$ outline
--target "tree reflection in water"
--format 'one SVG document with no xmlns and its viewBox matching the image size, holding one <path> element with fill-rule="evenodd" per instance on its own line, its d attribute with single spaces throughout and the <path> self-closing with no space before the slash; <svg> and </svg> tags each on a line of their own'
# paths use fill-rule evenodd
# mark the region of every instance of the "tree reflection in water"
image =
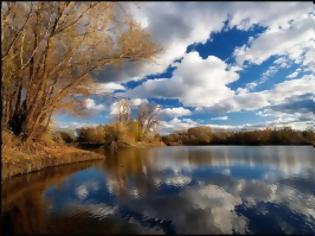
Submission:
<svg viewBox="0 0 315 236">
<path fill-rule="evenodd" d="M 113 156 L 109 156 L 103 161 L 61 167 L 51 171 L 40 172 L 14 179 L 4 185 L 2 218 L 5 223 L 4 229 L 15 233 L 46 232 L 81 233 L 207 233 L 215 234 L 246 233 L 291 233 L 314 234 L 315 216 L 315 163 L 313 147 L 266 147 L 238 147 L 175 147 L 122 150 Z"/>
</svg>

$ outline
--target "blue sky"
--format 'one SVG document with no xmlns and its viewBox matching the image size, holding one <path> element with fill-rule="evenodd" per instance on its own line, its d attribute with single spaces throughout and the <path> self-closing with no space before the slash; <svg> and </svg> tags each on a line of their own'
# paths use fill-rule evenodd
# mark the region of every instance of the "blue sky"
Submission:
<svg viewBox="0 0 315 236">
<path fill-rule="evenodd" d="M 143 102 L 157 103 L 160 107 L 159 115 L 161 119 L 159 130 L 162 134 L 199 125 L 207 125 L 214 128 L 229 128 L 233 129 L 289 126 L 301 130 L 312 128 L 314 107 L 313 103 L 314 81 L 314 31 L 312 27 L 314 20 L 312 2 L 275 3 L 271 2 L 249 3 L 251 2 L 233 3 L 225 2 L 219 3 L 183 2 L 144 2 L 135 7 L 133 3 L 124 3 L 126 8 L 131 12 L 137 22 L 151 34 L 152 39 L 164 49 L 152 61 L 137 63 L 125 63 L 119 68 L 107 68 L 93 78 L 98 84 L 99 91 L 84 101 L 90 116 L 82 117 L 75 117 L 68 114 L 57 113 L 53 119 L 59 128 L 76 128 L 81 126 L 102 124 L 112 122 L 117 108 L 117 101 L 103 96 L 104 92 L 112 92 L 114 95 L 130 99 L 134 109 Z"/>
</svg>

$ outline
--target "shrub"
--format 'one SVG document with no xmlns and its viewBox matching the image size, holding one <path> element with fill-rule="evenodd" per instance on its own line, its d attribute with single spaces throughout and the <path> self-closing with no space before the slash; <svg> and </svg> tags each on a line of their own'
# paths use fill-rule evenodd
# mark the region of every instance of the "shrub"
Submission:
<svg viewBox="0 0 315 236">
<path fill-rule="evenodd" d="M 66 144 L 74 143 L 76 140 L 76 138 L 73 132 L 74 131 L 68 130 L 62 130 L 64 131 L 59 131 L 55 132 L 55 136 L 54 134 L 56 141 L 57 139 L 59 143 L 60 142 L 60 138 L 61 139 L 63 143 L 68 143 Z"/>
<path fill-rule="evenodd" d="M 78 129 L 78 139 L 77 139 L 79 143 L 96 144 L 103 144 L 104 142 L 104 137 L 105 133 L 104 128 L 103 126 L 98 126 L 96 127 L 86 127 Z"/>
</svg>

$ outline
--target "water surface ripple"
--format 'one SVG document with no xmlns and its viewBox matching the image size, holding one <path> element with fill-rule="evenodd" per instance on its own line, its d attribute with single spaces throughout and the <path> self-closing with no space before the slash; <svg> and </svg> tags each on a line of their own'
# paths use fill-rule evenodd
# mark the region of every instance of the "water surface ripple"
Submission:
<svg viewBox="0 0 315 236">
<path fill-rule="evenodd" d="M 271 233 L 300 234 L 315 234 L 315 158 L 313 146 L 198 146 L 137 149 L 126 149 L 101 161 L 88 162 L 49 169 L 24 176 L 14 178 L 2 186 L 2 232 L 7 234 L 18 233 L 123 233 L 143 233 L 172 234 L 176 233 L 239 234 Z"/>
</svg>

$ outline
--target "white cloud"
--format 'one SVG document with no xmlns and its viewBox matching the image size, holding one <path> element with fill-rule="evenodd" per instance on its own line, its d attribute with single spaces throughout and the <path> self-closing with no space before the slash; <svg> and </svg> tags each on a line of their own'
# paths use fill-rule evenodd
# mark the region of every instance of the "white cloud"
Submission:
<svg viewBox="0 0 315 236">
<path fill-rule="evenodd" d="M 286 101 L 284 100 L 290 97 L 311 93 L 315 92 L 315 76 L 313 75 L 307 75 L 300 78 L 292 80 L 285 81 L 278 84 L 276 84 L 274 89 L 270 91 L 266 91 L 262 92 L 263 94 L 264 92 L 271 104 L 276 104 L 284 101 Z"/>
<path fill-rule="evenodd" d="M 256 110 L 261 109 L 268 106 L 273 105 L 279 104 L 284 102 L 291 97 L 312 93 L 315 91 L 315 77 L 310 75 L 309 75 L 296 79 L 289 80 L 276 84 L 273 89 L 256 92 L 249 92 L 246 90 L 233 96 L 228 98 L 221 102 L 216 104 L 211 107 L 206 109 L 213 111 L 222 112 L 235 112 L 243 110 Z"/>
<path fill-rule="evenodd" d="M 115 115 L 119 114 L 119 102 L 114 102 L 110 107 L 110 115 Z"/>
<path fill-rule="evenodd" d="M 212 120 L 227 120 L 228 118 L 228 116 L 219 116 L 221 117 L 216 117 L 210 119 Z"/>
<path fill-rule="evenodd" d="M 175 118 L 171 120 L 166 122 L 167 121 L 161 121 L 159 126 L 158 129 L 161 134 L 167 134 L 172 133 L 176 131 L 184 131 L 190 128 L 198 126 L 207 126 L 215 130 L 230 129 L 237 130 L 245 128 L 251 128 L 251 124 L 237 125 L 220 125 L 209 123 L 200 123 L 191 119 L 187 118 L 183 119 Z"/>
<path fill-rule="evenodd" d="M 312 11 L 313 7 L 310 2 L 292 2 L 284 5 L 280 2 L 235 2 L 227 5 L 227 9 L 230 14 L 231 18 L 229 25 L 232 26 L 236 26 L 240 29 L 246 30 L 256 24 L 268 27 L 272 29 L 276 29 L 280 26 L 287 26 L 289 20 L 295 19 L 299 18 L 306 13 Z"/>
<path fill-rule="evenodd" d="M 129 108 L 131 108 L 141 105 L 143 103 L 148 103 L 148 100 L 146 99 L 136 98 L 128 100 L 130 101 L 130 103 L 131 107 Z M 119 101 L 112 103 L 112 105 L 110 107 L 110 115 L 115 115 L 119 114 L 119 102 L 121 101 Z"/>
<path fill-rule="evenodd" d="M 86 98 L 84 101 L 84 105 L 86 109 L 92 112 L 98 112 L 103 111 L 105 110 L 105 106 L 102 104 L 96 104 L 94 100 L 90 98 Z"/>
<path fill-rule="evenodd" d="M 313 116 L 314 116 L 313 112 L 308 112 L 302 113 L 298 112 L 290 113 L 272 110 L 273 109 L 269 108 L 261 111 L 256 114 L 265 117 L 271 117 L 275 118 L 271 121 L 267 121 L 264 125 L 264 126 L 272 128 L 283 127 L 290 127 L 294 129 L 300 130 L 313 129 Z"/>
<path fill-rule="evenodd" d="M 313 72 L 311 73 L 315 74 L 315 59 L 314 61 L 315 56 L 315 52 L 314 47 L 312 49 L 305 52 L 304 59 L 302 63 L 302 64 L 305 68 L 303 69 L 306 71 Z M 313 43 L 314 45 L 314 40 Z"/>
<path fill-rule="evenodd" d="M 246 89 L 242 92 L 235 93 L 231 90 L 231 95 L 224 98 L 216 98 L 214 93 L 202 96 L 193 96 L 195 89 L 200 94 L 204 94 L 211 89 L 215 90 L 216 86 L 220 89 L 224 90 L 224 78 L 221 82 L 206 83 L 206 73 L 201 73 L 204 77 L 199 77 L 189 80 L 193 74 L 191 67 L 183 61 L 184 63 L 179 64 L 177 70 L 174 74 L 174 78 L 170 79 L 159 79 L 145 82 L 140 86 L 133 90 L 129 91 L 129 95 L 146 96 L 158 97 L 162 96 L 166 97 L 178 94 L 180 100 L 186 105 L 196 104 L 201 105 L 205 105 L 206 107 L 199 106 L 196 112 L 205 112 L 209 111 L 220 112 L 235 112 L 244 110 L 249 111 L 259 110 L 264 108 L 281 104 L 296 96 L 300 96 L 315 92 L 315 77 L 310 75 L 304 76 L 300 78 L 286 81 L 276 84 L 273 89 L 256 92 L 250 92 Z M 178 119 L 180 116 L 192 114 L 182 108 L 166 108 L 162 113 L 174 114 L 173 119 L 167 122 L 161 122 L 161 126 L 159 130 L 162 133 L 169 133 L 177 130 L 181 130 L 200 125 L 204 125 L 190 119 Z M 281 120 L 275 120 L 271 122 L 258 125 L 251 125 L 247 124 L 236 126 L 221 126 L 210 124 L 204 124 L 216 128 L 228 128 L 237 129 L 254 127 L 271 126 L 277 127 L 282 126 L 291 126 L 288 123 Z M 302 121 L 292 120 L 292 127 L 300 129 L 309 127 L 311 122 L 310 120 Z M 181 65 L 185 65 L 185 69 L 192 72 L 186 76 L 186 71 L 181 71 Z M 169 89 L 171 86 L 174 89 L 164 90 L 166 82 Z M 207 99 L 218 102 L 214 103 L 206 103 Z M 203 71 L 200 68 L 199 72 Z M 187 81 L 183 82 L 185 78 Z M 218 78 L 214 76 L 213 78 Z M 195 80 L 199 82 L 198 84 Z"/>
<path fill-rule="evenodd" d="M 175 131 L 185 130 L 192 127 L 200 125 L 199 124 L 199 123 L 190 119 L 181 120 L 177 118 L 175 118 L 170 121 L 166 122 L 167 121 L 161 121 L 159 126 L 158 128 L 160 133 L 164 134 L 171 133 Z"/>
<path fill-rule="evenodd" d="M 182 175 L 174 175 L 176 176 L 172 176 L 165 179 L 165 183 L 168 185 L 177 186 L 184 186 L 188 184 L 192 181 L 191 177 Z"/>
<path fill-rule="evenodd" d="M 159 114 L 160 116 L 168 118 L 169 117 L 178 117 L 191 115 L 191 111 L 182 107 L 175 107 L 173 108 L 166 108 L 159 110 Z"/>
<path fill-rule="evenodd" d="M 219 31 L 223 28 L 227 13 L 219 10 L 221 6 L 220 4 L 210 4 L 202 5 L 198 3 L 184 3 L 166 2 L 162 3 L 148 2 L 137 4 L 137 6 L 131 3 L 131 10 L 137 21 L 144 26 L 147 31 L 151 34 L 153 39 L 164 49 L 156 57 L 156 61 L 159 63 L 152 62 L 148 62 L 141 65 L 133 74 L 139 76 L 140 78 L 149 73 L 159 73 L 164 71 L 175 59 L 183 56 L 188 45 L 197 42 L 206 42 L 211 32 Z"/>
<path fill-rule="evenodd" d="M 77 197 L 81 200 L 83 200 L 87 198 L 89 194 L 87 187 L 85 185 L 82 185 L 78 186 L 75 190 Z"/>
<path fill-rule="evenodd" d="M 99 125 L 99 124 L 83 122 L 73 121 L 68 122 L 66 121 L 62 122 L 64 121 L 57 121 L 55 125 L 55 128 L 58 129 L 74 129 L 72 130 L 84 127 L 90 127 Z"/>
<path fill-rule="evenodd" d="M 235 26 L 240 29 L 246 30 L 256 24 L 267 27 L 270 32 L 281 27 L 286 30 L 289 26 L 288 22 L 293 19 L 297 21 L 308 12 L 312 11 L 312 2 L 294 2 L 286 4 L 271 2 L 273 3 L 263 2 L 258 3 L 244 2 L 220 2 L 211 2 L 207 3 L 191 2 L 143 2 L 138 4 L 130 3 L 123 3 L 130 8 L 131 13 L 135 18 L 150 34 L 154 40 L 163 48 L 162 52 L 157 55 L 153 61 L 148 61 L 141 63 L 126 63 L 118 68 L 106 69 L 99 78 L 100 81 L 104 78 L 114 81 L 125 81 L 143 78 L 147 74 L 161 73 L 176 59 L 182 57 L 185 53 L 187 46 L 200 42 L 206 42 L 212 33 L 221 31 L 224 26 L 224 22 L 229 19 L 229 27 Z M 287 43 L 278 40 L 275 45 L 281 45 Z M 292 34 L 290 38 L 297 38 L 301 36 Z"/>
<path fill-rule="evenodd" d="M 148 100 L 147 99 L 135 98 L 133 99 L 131 99 L 131 104 L 134 106 L 138 106 L 144 103 L 148 103 Z"/>
<path fill-rule="evenodd" d="M 239 77 L 236 72 L 228 70 L 227 64 L 215 56 L 210 56 L 206 59 L 202 59 L 197 52 L 192 52 L 185 55 L 181 62 L 177 64 L 177 67 L 171 79 L 163 79 L 149 80 L 132 90 L 127 91 L 126 95 L 132 97 L 160 97 L 177 98 L 184 104 L 188 106 L 211 106 L 231 96 L 235 93 L 225 85 L 237 80 Z"/>
<path fill-rule="evenodd" d="M 287 78 L 292 79 L 292 78 L 296 78 L 298 74 L 298 72 L 296 71 L 287 76 Z"/>
<path fill-rule="evenodd" d="M 82 211 L 87 212 L 87 214 L 92 215 L 99 220 L 106 219 L 110 216 L 115 214 L 117 212 L 118 208 L 118 206 L 113 206 L 115 207 L 102 203 L 98 204 L 92 203 L 87 203 L 87 204 L 76 206 L 76 207 Z"/>
<path fill-rule="evenodd" d="M 282 68 L 286 68 L 289 67 L 289 61 L 286 57 L 282 56 L 278 58 L 274 61 L 274 64 L 278 65 Z"/>
<path fill-rule="evenodd" d="M 290 62 L 301 63 L 303 71 L 314 72 L 313 28 L 313 17 L 307 14 L 313 10 L 312 2 L 293 2 L 286 4 L 274 2 L 265 2 L 253 3 L 249 2 L 225 3 L 214 2 L 202 3 L 184 2 L 186 3 L 170 2 L 157 3 L 153 2 L 135 3 L 123 3 L 128 5 L 133 5 L 131 11 L 144 28 L 151 34 L 153 39 L 164 49 L 151 61 L 136 64 L 129 62 L 119 67 L 112 68 L 106 67 L 103 73 L 97 76 L 99 83 L 96 90 L 97 95 L 118 90 L 127 89 L 117 82 L 142 79 L 145 75 L 163 72 L 176 59 L 183 57 L 182 62 L 176 64 L 176 69 L 171 79 L 162 78 L 153 80 L 149 80 L 125 93 L 135 99 L 134 105 L 140 104 L 140 99 L 145 99 L 150 97 L 177 98 L 186 106 L 193 106 L 197 110 L 204 107 L 213 111 L 228 111 L 255 110 L 284 102 L 292 96 L 304 94 L 314 89 L 314 79 L 300 78 L 278 84 L 273 89 L 257 92 L 249 92 L 263 82 L 279 69 L 288 67 Z M 206 42 L 213 33 L 222 31 L 226 19 L 230 28 L 235 26 L 239 29 L 247 30 L 257 24 L 266 27 L 266 31 L 255 37 L 251 37 L 248 43 L 235 50 L 237 65 L 228 65 L 213 55 L 203 60 L 197 53 L 185 53 L 188 45 L 200 42 Z M 245 87 L 235 91 L 226 86 L 232 82 L 238 80 L 238 72 L 243 69 L 245 60 L 255 64 L 261 63 L 276 55 L 274 63 L 262 76 L 259 80 L 252 81 Z M 180 127 L 186 127 L 198 123 L 193 121 L 172 119 L 175 126 Z M 104 105 L 89 101 L 87 105 L 97 111 L 104 110 Z M 165 112 L 173 115 L 173 117 L 181 117 L 181 111 Z M 101 82 L 106 78 L 106 83 Z"/>
<path fill-rule="evenodd" d="M 309 11 L 305 11 L 302 15 L 296 18 L 290 19 L 277 27 L 270 27 L 264 32 L 256 38 L 252 40 L 248 45 L 244 45 L 236 49 L 234 53 L 238 65 L 243 65 L 245 61 L 249 61 L 251 63 L 260 64 L 269 58 L 274 55 L 286 55 L 297 63 L 301 62 L 303 55 L 303 53 L 309 50 L 313 50 L 313 21 L 312 17 L 308 14 L 311 9 Z M 287 23 L 292 19 L 291 23 Z"/>
<path fill-rule="evenodd" d="M 99 95 L 103 94 L 107 94 L 111 93 L 116 90 L 125 90 L 125 87 L 118 83 L 112 82 L 104 83 L 98 82 L 96 82 L 92 84 L 91 88 L 94 94 L 98 94 Z"/>
</svg>

